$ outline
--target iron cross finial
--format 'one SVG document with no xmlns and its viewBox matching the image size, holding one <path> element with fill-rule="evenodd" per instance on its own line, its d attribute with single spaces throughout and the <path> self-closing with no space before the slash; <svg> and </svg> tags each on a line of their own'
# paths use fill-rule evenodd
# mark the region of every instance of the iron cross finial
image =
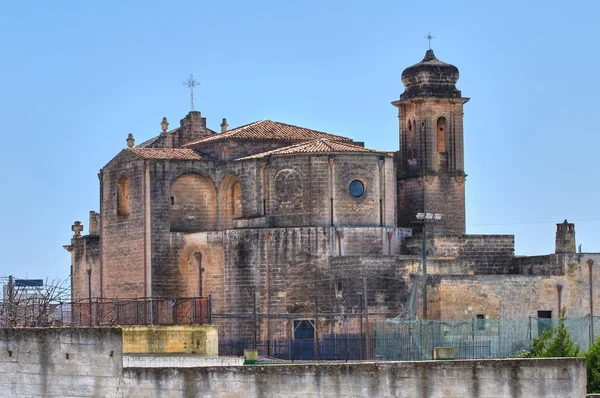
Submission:
<svg viewBox="0 0 600 398">
<path fill-rule="evenodd" d="M 429 49 L 431 49 L 431 40 L 436 38 L 430 34 L 432 33 L 429 31 L 427 35 L 427 36 L 423 37 L 428 40 L 429 44 Z"/>
<path fill-rule="evenodd" d="M 195 87 L 200 85 L 200 83 L 195 80 L 192 73 L 190 76 L 187 80 L 183 82 L 183 86 L 184 85 L 190 88 L 190 101 L 191 111 L 194 111 L 194 96 L 193 91 Z"/>
</svg>

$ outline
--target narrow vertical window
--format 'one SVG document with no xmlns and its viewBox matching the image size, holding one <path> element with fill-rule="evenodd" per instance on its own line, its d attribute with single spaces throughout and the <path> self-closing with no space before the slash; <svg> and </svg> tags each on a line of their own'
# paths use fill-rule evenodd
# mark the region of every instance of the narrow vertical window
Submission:
<svg viewBox="0 0 600 398">
<path fill-rule="evenodd" d="M 447 120 L 444 116 L 437 119 L 437 142 L 438 162 L 438 166 L 440 170 L 448 170 L 448 162 L 447 139 L 447 134 L 448 136 L 447 127 Z"/>
<path fill-rule="evenodd" d="M 437 121 L 437 151 L 440 152 L 447 152 L 446 143 L 447 120 L 445 117 L 440 117 Z"/>
</svg>

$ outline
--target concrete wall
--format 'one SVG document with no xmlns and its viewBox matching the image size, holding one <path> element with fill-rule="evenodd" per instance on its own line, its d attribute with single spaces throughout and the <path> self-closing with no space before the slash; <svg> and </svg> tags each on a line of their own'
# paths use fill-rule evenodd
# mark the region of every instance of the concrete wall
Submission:
<svg viewBox="0 0 600 398">
<path fill-rule="evenodd" d="M 121 329 L 68 328 L 28 329 L 0 329 L 0 386 L 4 397 L 20 396 L 101 397 L 141 397 L 154 396 L 187 397 L 205 396 L 216 397 L 286 397 L 290 396 L 313 397 L 328 396 L 355 397 L 584 397 L 586 385 L 586 368 L 584 358 L 421 362 L 398 362 L 330 364 L 287 364 L 283 365 L 185 368 L 122 368 Z"/>
</svg>

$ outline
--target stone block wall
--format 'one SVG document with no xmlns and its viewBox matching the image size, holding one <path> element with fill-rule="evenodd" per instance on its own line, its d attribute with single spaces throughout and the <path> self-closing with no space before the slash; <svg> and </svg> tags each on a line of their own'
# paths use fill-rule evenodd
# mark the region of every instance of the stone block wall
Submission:
<svg viewBox="0 0 600 398">
<path fill-rule="evenodd" d="M 98 236 L 88 236 L 76 237 L 72 239 L 72 249 L 70 249 L 72 254 L 72 260 L 71 283 L 72 289 L 71 293 L 73 298 L 78 299 L 89 298 L 88 276 L 87 272 L 88 266 L 91 270 L 91 289 L 93 297 L 98 297 L 100 290 L 100 241 Z"/>
<path fill-rule="evenodd" d="M 145 161 L 125 150 L 118 155 L 100 171 L 101 187 L 101 259 L 102 266 L 100 272 L 102 283 L 101 290 L 96 296 L 125 298 L 136 297 L 143 297 L 147 295 L 145 287 L 145 243 L 144 239 L 146 207 L 146 176 Z M 117 214 L 117 200 L 118 182 L 123 176 L 129 180 L 129 212 L 126 216 Z"/>
<path fill-rule="evenodd" d="M 217 198 L 216 191 L 212 182 L 207 178 L 197 173 L 185 173 L 176 178 L 171 184 L 170 197 L 170 210 L 169 215 L 171 232 L 188 232 L 209 231 L 217 229 Z"/>
<path fill-rule="evenodd" d="M 278 157 L 272 158 L 265 170 L 266 176 L 265 185 L 267 203 L 266 204 L 266 214 L 270 225 L 277 227 L 313 226 L 330 226 L 330 215 L 328 165 L 328 156 L 300 156 L 298 157 Z"/>
<path fill-rule="evenodd" d="M 596 264 L 600 259 L 600 255 L 596 254 L 572 255 L 557 255 L 550 263 L 562 262 L 563 273 L 514 274 L 510 275 L 441 275 L 431 279 L 430 296 L 430 303 L 439 306 L 439 313 L 435 314 L 436 319 L 452 320 L 469 319 L 479 314 L 484 315 L 489 319 L 505 319 L 537 317 L 539 311 L 551 311 L 553 319 L 558 317 L 558 294 L 557 285 L 561 285 L 561 305 L 567 308 L 567 317 L 581 317 L 590 314 L 589 299 L 589 275 L 587 260 L 592 259 Z M 600 290 L 593 288 L 594 314 L 600 311 Z M 594 267 L 592 277 L 594 281 L 600 280 L 600 267 Z"/>
<path fill-rule="evenodd" d="M 392 103 L 399 108 L 399 120 L 400 150 L 396 153 L 398 182 L 398 226 L 409 227 L 418 212 L 440 213 L 444 216 L 438 227 L 442 233 L 464 234 L 466 226 L 465 219 L 465 190 L 463 127 L 463 104 L 469 99 L 432 99 L 424 98 L 416 101 L 400 101 Z M 445 131 L 439 132 L 437 122 L 440 117 L 446 118 Z M 438 148 L 438 142 L 444 142 L 444 148 Z M 440 133 L 445 135 L 443 140 L 437 140 Z"/>
<path fill-rule="evenodd" d="M 469 273 L 484 274 L 508 274 L 517 272 L 512 262 L 514 257 L 514 236 L 510 235 L 438 235 L 434 236 L 428 235 L 427 246 L 428 256 L 446 257 L 460 262 L 462 267 Z M 420 255 L 422 251 L 422 235 L 405 239 L 405 249 L 408 254 Z"/>
<path fill-rule="evenodd" d="M 394 208 L 393 202 L 385 204 L 384 188 L 382 184 L 384 180 L 385 167 L 391 168 L 390 163 L 380 168 L 379 161 L 385 156 L 352 154 L 335 156 L 333 169 L 334 173 L 333 179 L 334 189 L 334 226 L 395 226 L 394 219 L 385 219 L 385 214 L 380 213 L 380 199 L 382 211 L 385 206 Z M 364 193 L 359 197 L 353 197 L 349 192 L 349 184 L 355 180 L 360 181 L 364 187 Z"/>
</svg>

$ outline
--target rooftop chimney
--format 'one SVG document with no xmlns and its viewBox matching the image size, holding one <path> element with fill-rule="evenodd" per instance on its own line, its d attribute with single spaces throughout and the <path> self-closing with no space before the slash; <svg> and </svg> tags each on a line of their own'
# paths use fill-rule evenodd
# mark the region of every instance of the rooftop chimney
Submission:
<svg viewBox="0 0 600 398">
<path fill-rule="evenodd" d="M 99 213 L 98 213 L 94 211 L 90 211 L 89 216 L 89 235 L 98 235 L 98 221 Z"/>
<path fill-rule="evenodd" d="M 576 253 L 576 246 L 574 224 L 569 222 L 565 219 L 563 223 L 557 224 L 556 236 L 555 245 L 555 253 Z"/>
<path fill-rule="evenodd" d="M 227 131 L 228 127 L 227 119 L 223 117 L 222 122 L 220 126 L 221 128 L 221 133 Z"/>
</svg>

